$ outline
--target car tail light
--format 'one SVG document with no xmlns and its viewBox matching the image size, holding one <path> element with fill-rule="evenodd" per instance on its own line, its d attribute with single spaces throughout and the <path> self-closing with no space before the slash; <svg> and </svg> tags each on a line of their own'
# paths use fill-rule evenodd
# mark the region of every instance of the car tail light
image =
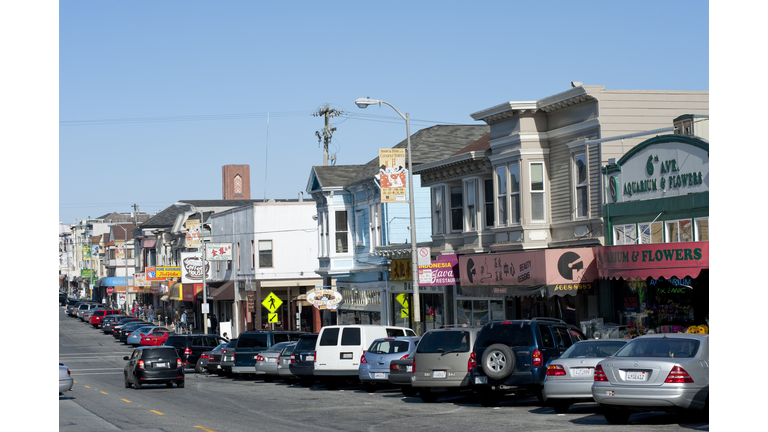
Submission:
<svg viewBox="0 0 768 432">
<path fill-rule="evenodd" d="M 467 370 L 468 372 L 472 370 L 471 369 L 477 366 L 476 357 L 476 356 L 475 352 L 472 352 L 469 357 L 467 365 Z"/>
<path fill-rule="evenodd" d="M 365 355 L 366 351 L 364 350 L 362 355 L 361 358 L 360 363 L 363 364 L 367 364 L 367 361 Z"/>
<path fill-rule="evenodd" d="M 564 376 L 567 374 L 566 373 L 562 365 L 555 364 L 551 364 L 547 367 L 547 371 L 546 375 L 549 376 Z"/>
<path fill-rule="evenodd" d="M 177 369 L 180 368 L 184 367 L 183 366 L 181 359 L 177 359 L 176 365 Z"/>
<path fill-rule="evenodd" d="M 281 360 L 281 355 L 278 355 L 277 359 L 277 363 L 279 364 Z"/>
<path fill-rule="evenodd" d="M 390 364 L 390 370 L 392 371 L 396 371 L 398 370 L 398 366 L 393 364 Z"/>
<path fill-rule="evenodd" d="M 317 352 L 313 352 L 314 354 L 314 362 L 316 363 L 318 358 L 318 354 Z"/>
<path fill-rule="evenodd" d="M 145 369 L 144 360 L 138 360 L 137 365 L 138 369 L 144 370 Z"/>
<path fill-rule="evenodd" d="M 69 369 L 67 367 L 67 374 L 71 376 L 71 373 Z"/>
<path fill-rule="evenodd" d="M 674 366 L 670 372 L 665 381 L 665 383 L 694 383 L 694 382 L 690 375 L 683 368 L 679 366 Z"/>
<path fill-rule="evenodd" d="M 541 351 L 537 349 L 533 351 L 532 357 L 532 361 L 533 367 L 537 367 L 542 365 L 543 363 L 543 356 Z"/>
<path fill-rule="evenodd" d="M 403 356 L 399 359 L 402 360 L 403 360 L 407 359 L 408 355 L 409 355 L 411 354 L 407 354 Z"/>
<path fill-rule="evenodd" d="M 209 358 L 207 354 L 202 354 L 201 357 L 201 359 L 207 359 Z"/>
<path fill-rule="evenodd" d="M 192 350 L 188 347 L 186 347 L 184 351 L 184 355 L 192 355 Z"/>
<path fill-rule="evenodd" d="M 291 354 L 291 358 L 290 363 L 293 364 L 295 363 L 295 354 Z"/>
<path fill-rule="evenodd" d="M 262 362 L 264 361 L 264 357 L 260 355 L 259 354 L 256 358 L 257 363 L 258 362 Z"/>
<path fill-rule="evenodd" d="M 607 377 L 601 365 L 598 364 L 595 369 L 594 374 L 594 381 L 608 381 Z"/>
<path fill-rule="evenodd" d="M 416 371 L 416 367 L 415 356 L 413 357 L 412 366 L 412 371 L 414 372 Z"/>
</svg>

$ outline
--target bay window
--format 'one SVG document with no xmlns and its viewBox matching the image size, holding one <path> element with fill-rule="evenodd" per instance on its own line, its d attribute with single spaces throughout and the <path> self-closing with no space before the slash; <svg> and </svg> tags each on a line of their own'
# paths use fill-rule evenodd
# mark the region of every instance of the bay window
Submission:
<svg viewBox="0 0 768 432">
<path fill-rule="evenodd" d="M 438 234 L 443 234 L 444 232 L 443 223 L 444 225 L 443 194 L 443 186 L 432 188 L 432 192 L 433 220 L 433 233 L 437 235 Z"/>
<path fill-rule="evenodd" d="M 573 155 L 573 172 L 574 176 L 573 183 L 574 184 L 573 193 L 575 209 L 575 216 L 578 218 L 588 217 L 589 206 L 587 177 L 588 179 L 587 170 L 586 152 L 581 152 Z"/>
<path fill-rule="evenodd" d="M 536 162 L 534 163 L 530 163 L 530 189 L 531 211 L 531 218 L 532 222 L 546 222 L 545 187 L 544 162 Z"/>
<path fill-rule="evenodd" d="M 452 232 L 459 232 L 463 231 L 463 194 L 461 185 L 456 187 L 451 187 L 450 191 L 451 195 L 450 199 L 451 211 L 451 228 Z"/>
<path fill-rule="evenodd" d="M 476 230 L 476 211 L 477 207 L 476 202 L 476 181 L 473 179 L 465 182 L 466 192 L 466 200 L 467 222 L 467 230 L 473 231 Z"/>
</svg>

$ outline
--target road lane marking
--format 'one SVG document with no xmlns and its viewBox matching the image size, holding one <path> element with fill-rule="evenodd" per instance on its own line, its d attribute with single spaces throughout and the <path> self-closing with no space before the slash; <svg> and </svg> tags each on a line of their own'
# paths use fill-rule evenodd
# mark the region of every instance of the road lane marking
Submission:
<svg viewBox="0 0 768 432">
<path fill-rule="evenodd" d="M 103 392 L 105 391 L 100 391 L 100 393 L 107 395 L 109 393 Z"/>
<path fill-rule="evenodd" d="M 90 386 L 86 385 L 83 386 L 86 388 L 90 388 Z"/>
<path fill-rule="evenodd" d="M 164 415 L 164 414 L 155 410 L 150 410 L 150 411 L 155 413 L 159 415 Z"/>
<path fill-rule="evenodd" d="M 120 399 L 128 403 L 130 403 L 132 402 L 126 399 Z"/>
<path fill-rule="evenodd" d="M 200 426 L 195 426 L 193 427 L 198 428 L 207 432 L 216 432 L 214 431 L 213 431 L 204 427 Z"/>
</svg>

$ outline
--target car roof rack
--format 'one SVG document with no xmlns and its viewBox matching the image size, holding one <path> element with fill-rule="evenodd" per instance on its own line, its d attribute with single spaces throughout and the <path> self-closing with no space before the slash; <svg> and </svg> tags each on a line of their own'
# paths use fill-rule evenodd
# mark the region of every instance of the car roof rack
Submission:
<svg viewBox="0 0 768 432">
<path fill-rule="evenodd" d="M 544 321 L 560 323 L 566 324 L 566 322 L 560 319 L 553 318 L 547 317 L 536 317 L 532 318 L 532 321 Z"/>
</svg>

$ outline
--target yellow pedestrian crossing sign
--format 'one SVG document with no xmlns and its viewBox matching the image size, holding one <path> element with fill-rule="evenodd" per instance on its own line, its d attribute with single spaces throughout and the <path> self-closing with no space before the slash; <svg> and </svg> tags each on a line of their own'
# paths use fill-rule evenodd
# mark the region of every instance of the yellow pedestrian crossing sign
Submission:
<svg viewBox="0 0 768 432">
<path fill-rule="evenodd" d="M 401 316 L 401 318 L 409 318 L 409 308 L 408 295 L 404 293 L 401 293 L 395 297 L 397 301 L 397 302 L 401 304 L 402 308 L 400 312 Z"/>
<path fill-rule="evenodd" d="M 268 323 L 277 323 L 278 321 L 278 314 L 276 313 L 269 313 L 268 316 Z"/>
<path fill-rule="evenodd" d="M 281 306 L 283 302 L 271 291 L 270 294 L 266 297 L 262 303 L 262 305 L 272 313 L 273 313 Z M 273 321 L 277 323 L 277 320 Z M 268 322 L 273 322 L 272 320 Z"/>
</svg>

